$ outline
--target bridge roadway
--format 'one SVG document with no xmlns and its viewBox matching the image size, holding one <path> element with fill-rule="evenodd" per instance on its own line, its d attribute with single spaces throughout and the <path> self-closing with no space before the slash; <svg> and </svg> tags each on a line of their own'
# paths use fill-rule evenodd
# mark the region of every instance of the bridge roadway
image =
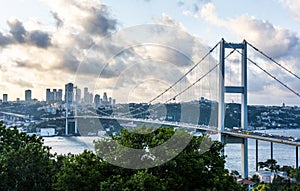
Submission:
<svg viewBox="0 0 300 191">
<path fill-rule="evenodd" d="M 0 111 L 1 114 L 11 116 L 25 119 L 26 118 L 28 117 L 25 115 L 14 113 L 8 112 L 4 112 Z"/>
<path fill-rule="evenodd" d="M 163 121 L 146 119 L 130 118 L 121 117 L 113 116 L 98 116 L 94 115 L 96 116 L 71 116 L 67 118 L 70 119 L 88 119 L 86 118 L 93 119 L 112 119 L 120 121 L 137 122 L 150 123 L 148 124 L 166 125 L 176 127 L 181 127 L 193 129 L 197 129 L 201 131 L 205 131 L 219 133 L 228 137 L 242 138 L 246 138 L 270 142 L 288 145 L 293 146 L 300 146 L 300 142 L 285 140 L 282 138 L 270 137 L 253 134 L 252 135 L 250 131 L 245 132 L 241 131 L 242 132 L 234 131 L 226 131 L 222 132 L 217 130 L 217 127 L 212 127 L 204 125 L 199 125 L 188 123 L 179 122 Z M 60 117 L 58 118 L 51 118 L 54 119 L 65 119 L 65 117 Z"/>
</svg>

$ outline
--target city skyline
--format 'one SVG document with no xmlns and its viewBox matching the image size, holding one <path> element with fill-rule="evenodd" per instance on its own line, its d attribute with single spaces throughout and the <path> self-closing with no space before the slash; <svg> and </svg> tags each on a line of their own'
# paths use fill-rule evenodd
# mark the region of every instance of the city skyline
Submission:
<svg viewBox="0 0 300 191">
<path fill-rule="evenodd" d="M 229 3 L 219 0 L 194 0 L 189 2 L 179 1 L 138 0 L 133 2 L 128 0 L 120 1 L 114 0 L 64 1 L 56 0 L 52 1 L 36 0 L 14 0 L 5 3 L 0 12 L 0 69 L 1 73 L 0 94 L 8 94 L 8 100 L 23 99 L 24 90 L 28 89 L 32 90 L 32 97 L 41 100 L 45 99 L 45 89 L 64 89 L 63 84 L 70 82 L 88 88 L 94 95 L 100 90 L 106 92 L 122 102 L 146 102 L 158 94 L 175 81 L 189 68 L 208 50 L 223 38 L 228 41 L 235 42 L 240 42 L 245 39 L 286 67 L 290 70 L 299 75 L 300 71 L 299 59 L 300 39 L 299 35 L 300 27 L 300 2 L 287 0 L 240 1 L 234 0 Z M 191 62 L 187 62 L 182 56 L 175 55 L 177 61 L 184 61 L 174 67 L 171 63 L 174 59 L 174 52 L 162 47 L 144 47 L 131 49 L 113 58 L 113 52 L 117 47 L 109 36 L 116 37 L 115 33 L 122 32 L 138 38 L 142 35 L 134 34 L 145 25 L 150 23 L 170 26 L 191 35 L 184 43 L 180 42 L 181 50 L 187 57 L 191 58 Z M 249 104 L 280 105 L 284 102 L 288 105 L 299 105 L 299 98 L 288 91 L 256 68 L 249 68 Z M 251 51 L 248 56 L 259 62 L 272 73 L 298 92 L 300 92 L 299 82 L 266 61 Z M 95 44 L 101 54 L 97 55 L 96 60 L 87 59 L 87 54 L 91 53 Z M 232 75 L 239 69 L 235 64 L 238 55 L 234 55 L 229 61 L 233 63 Z M 171 42 L 174 36 L 163 36 L 165 42 Z M 145 26 L 140 34 L 151 34 Z M 240 101 L 234 95 L 227 100 Z M 195 95 L 196 100 L 203 95 Z M 155 63 L 148 62 L 155 59 Z"/>
<path fill-rule="evenodd" d="M 83 103 L 96 103 L 100 104 L 101 103 L 104 105 L 114 104 L 116 103 L 116 99 L 111 98 L 113 97 L 108 97 L 107 92 L 103 92 L 103 96 L 98 95 L 102 92 L 98 92 L 94 94 L 89 92 L 87 87 L 82 88 L 87 91 L 82 97 L 81 94 L 81 88 L 77 87 L 77 86 L 70 82 L 66 84 L 65 85 L 65 90 L 61 89 L 57 89 L 55 88 L 51 90 L 50 88 L 46 88 L 46 89 L 44 97 L 45 98 L 39 99 L 32 97 L 32 91 L 33 90 L 29 89 L 24 90 L 24 97 L 20 96 L 18 97 L 14 100 L 9 98 L 9 94 L 5 93 L 2 94 L 2 99 L 0 99 L 0 100 L 5 102 L 10 101 L 14 102 L 15 101 L 19 102 L 20 101 L 24 101 L 28 102 L 33 101 L 45 101 L 49 103 L 54 102 L 52 103 L 66 101 L 66 91 L 68 86 L 70 86 L 69 91 L 73 91 L 71 96 L 69 97 L 72 97 L 71 102 L 73 102 L 76 100 Z M 86 93 L 88 94 L 88 98 L 86 98 Z"/>
</svg>

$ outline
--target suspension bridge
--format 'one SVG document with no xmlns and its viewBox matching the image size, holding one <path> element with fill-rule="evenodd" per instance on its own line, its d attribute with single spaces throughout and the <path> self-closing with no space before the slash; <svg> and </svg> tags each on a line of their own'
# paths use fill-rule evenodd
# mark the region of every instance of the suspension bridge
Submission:
<svg viewBox="0 0 300 191">
<path fill-rule="evenodd" d="M 267 141 L 271 143 L 271 158 L 273 158 L 273 143 L 277 143 L 291 145 L 296 147 L 296 167 L 298 167 L 298 149 L 300 143 L 288 140 L 262 136 L 261 134 L 254 134 L 248 133 L 248 80 L 247 76 L 248 70 L 250 64 L 266 74 L 269 78 L 274 80 L 289 92 L 299 98 L 300 96 L 299 92 L 281 80 L 274 74 L 260 64 L 255 60 L 250 58 L 247 53 L 249 48 L 258 53 L 260 57 L 281 69 L 297 80 L 300 80 L 299 76 L 253 45 L 245 40 L 241 43 L 229 43 L 223 39 L 212 48 L 197 62 L 190 68 L 185 71 L 182 76 L 161 92 L 145 103 L 149 106 L 146 110 L 140 107 L 133 108 L 119 113 L 115 112 L 108 114 L 102 111 L 86 114 L 77 113 L 73 116 L 62 117 L 61 119 L 66 119 L 66 126 L 65 128 L 66 136 L 69 132 L 69 124 L 71 119 L 75 124 L 75 132 L 79 131 L 77 121 L 79 119 L 101 119 L 148 123 L 160 125 L 164 125 L 194 129 L 201 131 L 213 131 L 219 133 L 219 139 L 222 143 L 231 144 L 241 144 L 241 154 L 242 176 L 248 178 L 248 139 L 256 139 L 256 165 L 258 162 L 258 140 Z M 241 104 L 241 113 L 240 120 L 241 132 L 228 131 L 225 126 L 226 96 L 230 95 L 239 96 Z M 216 110 L 211 109 L 206 115 L 209 115 L 209 119 L 202 123 L 199 122 L 199 110 L 192 112 L 188 104 L 183 104 L 189 99 L 198 100 L 202 94 L 206 96 L 210 93 L 210 98 L 215 100 Z M 181 103 L 180 115 L 176 120 L 176 115 L 160 117 L 158 114 L 163 112 L 165 116 L 168 111 L 162 111 L 166 104 Z M 235 78 L 240 80 L 235 82 L 231 78 L 231 74 L 227 74 L 230 61 L 229 59 L 234 53 L 237 58 L 239 71 Z M 213 61 L 212 55 L 219 50 L 219 58 Z M 147 114 L 147 118 L 136 118 L 143 114 Z M 210 84 L 210 90 L 206 89 L 207 84 Z"/>
</svg>

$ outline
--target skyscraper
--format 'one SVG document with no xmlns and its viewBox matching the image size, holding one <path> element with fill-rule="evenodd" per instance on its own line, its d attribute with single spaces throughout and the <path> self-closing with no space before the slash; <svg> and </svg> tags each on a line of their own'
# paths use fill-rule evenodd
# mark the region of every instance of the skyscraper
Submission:
<svg viewBox="0 0 300 191">
<path fill-rule="evenodd" d="M 58 102 L 62 102 L 62 100 L 63 90 L 61 89 L 59 89 L 56 96 L 56 101 Z"/>
<path fill-rule="evenodd" d="M 51 91 L 48 87 L 48 89 L 46 89 L 46 102 L 50 103 L 51 102 L 62 102 L 62 100 L 63 90 L 61 89 L 53 89 L 52 93 Z"/>
<path fill-rule="evenodd" d="M 89 96 L 88 103 L 91 104 L 93 103 L 93 93 L 89 93 Z"/>
<path fill-rule="evenodd" d="M 79 103 L 81 100 L 81 89 L 77 88 L 76 91 L 76 101 Z"/>
<path fill-rule="evenodd" d="M 51 93 L 50 89 L 46 89 L 46 102 L 50 102 L 51 100 L 51 95 L 52 91 Z"/>
<path fill-rule="evenodd" d="M 98 94 L 96 94 L 94 98 L 94 102 L 95 108 L 98 108 L 100 105 L 100 95 Z"/>
<path fill-rule="evenodd" d="M 31 95 L 32 91 L 31 93 L 31 90 L 25 90 L 25 100 L 26 102 L 30 102 L 32 100 Z"/>
<path fill-rule="evenodd" d="M 73 89 L 74 87 L 73 83 L 69 83 L 65 85 L 65 101 L 66 103 L 71 104 L 73 103 L 74 95 Z"/>
<path fill-rule="evenodd" d="M 104 92 L 103 97 L 103 102 L 108 102 L 108 99 L 107 94 L 108 93 Z"/>
<path fill-rule="evenodd" d="M 84 89 L 84 101 L 85 103 L 89 103 L 89 94 L 88 89 L 86 86 Z"/>
<path fill-rule="evenodd" d="M 57 89 L 53 89 L 53 101 L 56 102 L 57 100 Z"/>
<path fill-rule="evenodd" d="M 3 102 L 7 102 L 8 100 L 8 94 L 3 94 Z"/>
</svg>

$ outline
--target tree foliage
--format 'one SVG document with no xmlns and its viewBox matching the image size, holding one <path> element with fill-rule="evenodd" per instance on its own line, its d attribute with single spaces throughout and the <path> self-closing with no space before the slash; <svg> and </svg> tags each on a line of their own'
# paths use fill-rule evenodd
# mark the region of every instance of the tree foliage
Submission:
<svg viewBox="0 0 300 191">
<path fill-rule="evenodd" d="M 78 190 L 79 188 L 84 191 L 84 190 L 88 191 L 99 190 L 100 182 L 104 180 L 105 168 L 105 163 L 97 156 L 93 153 L 89 151 L 84 151 L 82 154 L 78 155 L 69 154 L 64 156 L 59 156 L 57 161 L 60 164 L 58 173 L 56 174 L 56 178 L 53 186 L 55 190 L 62 190 L 66 191 L 70 190 Z"/>
<path fill-rule="evenodd" d="M 17 129 L 9 129 L 4 126 L 1 121 L 0 128 L 0 186 L 0 190 L 51 190 L 52 178 L 54 174 L 53 167 L 54 162 L 52 159 L 53 155 L 50 154 L 50 148 L 43 145 L 43 140 L 39 137 L 26 135 L 25 133 L 19 133 Z"/>
<path fill-rule="evenodd" d="M 294 168 L 290 166 L 285 166 L 279 167 L 281 166 L 277 165 L 277 161 L 273 159 L 269 159 L 264 162 L 259 162 L 258 164 L 260 168 L 261 169 L 265 169 L 274 172 L 274 178 L 272 182 L 273 183 L 261 183 L 256 185 L 254 190 L 268 191 L 279 190 L 277 191 L 290 190 L 300 190 L 299 182 L 300 172 L 299 168 Z M 288 177 L 283 177 L 277 174 L 278 171 L 282 171 L 287 173 Z M 255 182 L 259 182 L 259 177 L 256 175 L 254 175 L 251 180 Z"/>
<path fill-rule="evenodd" d="M 17 129 L 8 129 L 1 122 L 0 127 L 0 190 L 67 190 L 139 190 L 139 191 L 162 190 L 241 190 L 241 188 L 225 168 L 225 157 L 220 154 L 224 146 L 219 142 L 213 141 L 206 136 L 193 137 L 184 150 L 171 160 L 161 165 L 152 168 L 140 169 L 130 169 L 114 166 L 101 157 L 105 145 L 111 144 L 108 139 L 100 140 L 95 143 L 96 152 L 86 151 L 80 154 L 56 155 L 50 154 L 50 148 L 43 145 L 43 139 L 35 136 L 29 136 L 24 133 L 19 133 Z M 124 130 L 120 136 L 112 137 L 112 139 L 117 141 L 126 147 L 144 149 L 151 148 L 162 144 L 175 134 L 173 128 L 160 128 L 156 130 L 150 128 L 151 133 L 141 133 L 150 130 L 144 127 L 137 130 L 141 132 L 140 133 Z"/>
<path fill-rule="evenodd" d="M 199 137 L 193 137 L 191 141 L 183 151 L 171 160 L 159 166 L 158 166 L 144 170 L 124 169 L 118 167 L 114 167 L 114 175 L 106 178 L 106 182 L 102 183 L 102 188 L 108 188 L 104 186 L 115 185 L 117 186 L 112 189 L 121 190 L 144 190 L 156 188 L 159 190 L 239 190 L 240 188 L 236 183 L 233 177 L 228 175 L 230 173 L 225 168 L 225 157 L 220 154 L 224 146 L 220 142 L 212 141 L 206 136 L 201 136 Z M 174 133 L 173 128 L 159 128 L 151 133 L 145 134 L 141 133 L 139 134 L 125 130 L 123 130 L 121 135 L 113 138 L 123 145 L 132 148 L 144 149 L 154 147 L 161 144 L 169 139 Z M 95 144 L 96 152 L 101 156 L 103 156 L 103 149 L 108 153 L 107 146 L 109 140 L 100 140 Z"/>
<path fill-rule="evenodd" d="M 273 159 L 267 159 L 267 161 L 263 162 L 258 162 L 258 165 L 260 169 L 267 168 L 269 170 L 271 170 L 271 172 L 275 171 L 275 172 L 279 170 L 280 166 L 278 164 L 277 166 L 277 161 Z"/>
</svg>

